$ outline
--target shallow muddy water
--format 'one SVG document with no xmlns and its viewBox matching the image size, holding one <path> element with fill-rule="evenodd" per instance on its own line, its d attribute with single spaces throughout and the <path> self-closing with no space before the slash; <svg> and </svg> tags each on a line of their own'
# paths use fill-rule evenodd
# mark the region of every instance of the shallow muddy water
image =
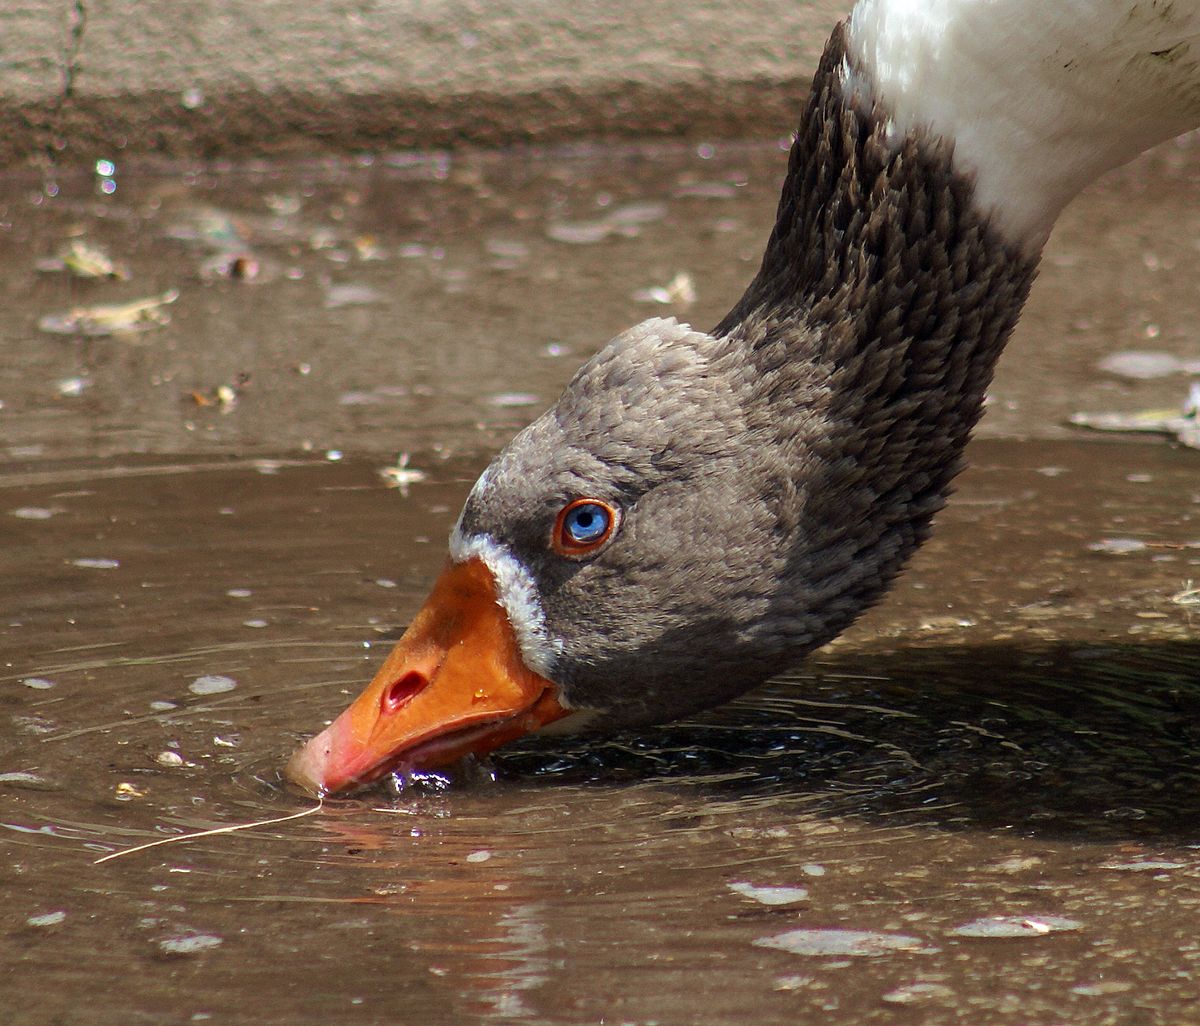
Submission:
<svg viewBox="0 0 1200 1026">
<path fill-rule="evenodd" d="M 13 1026 L 239 1023 L 1179 1023 L 1193 1017 L 1200 975 L 1200 454 L 1168 445 L 1070 434 L 1060 424 L 1075 409 L 1134 409 L 1179 401 L 1186 376 L 1131 381 L 1096 369 L 1103 356 L 1138 347 L 1195 359 L 1199 152 L 1185 142 L 1156 152 L 1093 190 L 1070 211 L 1053 242 L 1030 309 L 1000 371 L 972 465 L 933 538 L 886 602 L 790 678 L 699 719 L 612 740 L 533 740 L 447 776 L 391 783 L 302 819 L 94 860 L 153 840 L 288 815 L 313 806 L 279 779 L 287 754 L 362 687 L 423 597 L 462 499 L 493 446 L 550 400 L 581 359 L 624 325 L 658 312 L 714 324 L 754 272 L 784 161 L 776 146 L 378 160 L 367 166 L 98 175 L 96 180 L 20 184 L 3 200 L 0 392 L 0 717 L 0 1006 Z M 137 334 L 93 335 L 81 308 L 169 294 L 179 293 Z M 34 268 L 74 239 L 104 246 L 129 280 L 84 280 Z M 381 474 L 403 452 L 426 479 L 390 489 Z M 38 329 L 74 315 L 81 326 L 64 336 Z"/>
<path fill-rule="evenodd" d="M 6 1020 L 13 1023 L 360 1022 L 784 1022 L 806 1017 L 848 1022 L 1169 1022 L 1192 1007 L 1200 956 L 1194 926 L 1200 907 L 1200 656 L 1187 580 L 1200 577 L 1200 494 L 1194 453 L 1157 446 L 984 441 L 938 534 L 889 602 L 797 674 L 703 719 L 615 740 L 530 742 L 456 775 L 328 803 L 314 818 L 153 849 L 94 865 L 103 854 L 167 836 L 288 814 L 311 804 L 281 785 L 279 770 L 290 749 L 359 688 L 414 609 L 442 557 L 441 542 L 478 464 L 448 462 L 406 494 L 384 488 L 372 463 L 119 460 L 97 468 L 74 461 L 9 472 L 0 483 L 9 553 L 0 580 L 7 604 L 0 703 L 9 726 L 0 750 L 0 844 L 3 850 Z M 867 936 L 803 935 L 817 954 L 762 946 L 794 930 L 861 931 Z M 1017 937 L 961 936 L 971 925 L 1016 929 Z"/>
<path fill-rule="evenodd" d="M 0 195 L 0 294 L 7 312 L 0 327 L 0 450 L 18 459 L 187 452 L 279 455 L 297 450 L 485 454 L 552 400 L 582 361 L 613 335 L 645 317 L 674 315 L 707 330 L 729 310 L 755 272 L 771 225 L 786 160 L 783 143 L 536 153 L 377 157 L 356 166 L 324 164 L 156 174 L 97 161 L 110 175 L 9 183 Z M 1100 371 L 1103 358 L 1134 349 L 1196 362 L 1200 293 L 1193 287 L 1200 244 L 1200 137 L 1186 137 L 1152 152 L 1094 186 L 1066 211 L 1047 250 L 1034 293 L 997 374 L 983 436 L 1062 437 L 1072 412 L 1178 405 L 1187 388 L 1184 374 L 1144 379 Z M 175 295 L 146 330 L 99 336 L 104 323 L 57 335 L 38 326 L 70 325 L 72 312 Z M 84 278 L 46 270 L 74 244 L 98 247 L 128 278 Z"/>
</svg>

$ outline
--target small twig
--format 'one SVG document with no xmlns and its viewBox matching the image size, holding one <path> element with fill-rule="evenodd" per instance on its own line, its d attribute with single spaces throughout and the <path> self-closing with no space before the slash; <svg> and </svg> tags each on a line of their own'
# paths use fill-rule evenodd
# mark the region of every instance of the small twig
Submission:
<svg viewBox="0 0 1200 1026">
<path fill-rule="evenodd" d="M 188 841 L 204 837 L 235 832 L 256 827 L 263 827 L 286 822 L 314 814 L 323 808 L 323 801 L 318 799 L 318 804 L 311 808 L 289 815 L 265 820 L 214 828 L 196 832 L 162 838 L 143 844 L 113 852 L 94 860 L 93 866 L 120 857 L 132 854 L 165 844 Z"/>
</svg>

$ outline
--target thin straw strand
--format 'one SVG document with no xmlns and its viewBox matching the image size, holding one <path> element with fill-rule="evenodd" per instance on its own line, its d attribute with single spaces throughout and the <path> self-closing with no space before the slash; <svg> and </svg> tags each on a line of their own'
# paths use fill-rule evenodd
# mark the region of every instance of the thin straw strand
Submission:
<svg viewBox="0 0 1200 1026">
<path fill-rule="evenodd" d="M 265 820 L 210 829 L 192 833 L 172 836 L 159 839 L 129 848 L 112 852 L 93 861 L 94 866 L 119 857 L 129 855 L 162 845 L 193 840 L 204 837 L 235 832 L 256 827 L 264 827 L 294 820 L 314 814 L 323 808 L 323 801 L 318 799 L 318 804 L 311 808 L 289 815 Z"/>
</svg>

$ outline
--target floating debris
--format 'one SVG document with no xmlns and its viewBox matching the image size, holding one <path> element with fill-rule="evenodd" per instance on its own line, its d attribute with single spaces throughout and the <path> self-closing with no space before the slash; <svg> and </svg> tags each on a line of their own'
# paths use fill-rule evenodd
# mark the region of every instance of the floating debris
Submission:
<svg viewBox="0 0 1200 1026">
<path fill-rule="evenodd" d="M 632 298 L 636 301 L 657 303 L 664 305 L 672 305 L 685 308 L 693 304 L 696 300 L 697 296 L 693 280 L 687 272 L 680 271 L 664 286 L 654 286 L 633 292 Z"/>
<path fill-rule="evenodd" d="M 1200 606 L 1200 587 L 1193 586 L 1193 582 L 1189 580 L 1185 584 L 1183 589 L 1171 596 L 1171 602 L 1178 605 L 1187 606 Z"/>
<path fill-rule="evenodd" d="M 56 786 L 45 778 L 35 773 L 24 771 L 8 771 L 0 774 L 0 786 L 10 787 L 18 789 L 40 791 L 57 790 Z"/>
<path fill-rule="evenodd" d="M 1095 983 L 1077 985 L 1071 988 L 1072 993 L 1083 996 L 1102 996 L 1119 993 L 1123 993 L 1133 989 L 1134 984 L 1126 981 L 1100 981 Z"/>
<path fill-rule="evenodd" d="M 352 240 L 352 245 L 359 260 L 364 261 L 376 261 L 386 259 L 386 254 L 374 236 L 366 235 L 357 237 Z"/>
<path fill-rule="evenodd" d="M 422 482 L 426 479 L 426 473 L 419 469 L 409 466 L 409 453 L 405 452 L 400 454 L 395 465 L 380 468 L 378 472 L 387 487 L 400 489 L 402 495 L 407 496 L 407 489 L 409 485 Z"/>
<path fill-rule="evenodd" d="M 177 768 L 184 766 L 184 758 L 177 752 L 169 750 L 164 750 L 157 755 L 155 761 L 160 765 L 169 768 Z"/>
<path fill-rule="evenodd" d="M 188 688 L 191 693 L 204 696 L 223 693 L 234 690 L 237 686 L 237 681 L 230 677 L 222 675 L 203 675 L 192 682 Z"/>
<path fill-rule="evenodd" d="M 11 515 L 20 519 L 31 520 L 46 520 L 61 512 L 62 509 L 42 507 L 19 507 L 11 511 Z"/>
<path fill-rule="evenodd" d="M 221 414 L 228 414 L 235 409 L 242 394 L 250 379 L 250 375 L 244 372 L 239 374 L 234 384 L 222 384 L 209 391 L 194 390 L 189 393 L 192 400 L 197 406 L 217 408 Z"/>
<path fill-rule="evenodd" d="M 212 281 L 225 279 L 240 282 L 259 281 L 263 269 L 261 261 L 252 252 L 240 250 L 228 250 L 219 252 L 201 263 L 199 269 L 200 276 L 203 280 Z"/>
<path fill-rule="evenodd" d="M 553 222 L 547 226 L 546 235 L 553 240 L 576 245 L 596 244 L 614 233 L 628 238 L 638 236 L 643 224 L 661 220 L 668 210 L 665 204 L 657 202 L 644 202 L 624 205 L 613 209 L 601 219 L 575 222 Z"/>
<path fill-rule="evenodd" d="M 753 942 L 756 946 L 779 949 L 795 954 L 809 956 L 870 957 L 921 948 L 922 942 L 917 938 L 909 935 L 839 929 L 797 929 L 771 937 L 757 939 Z"/>
<path fill-rule="evenodd" d="M 247 252 L 250 247 L 232 216 L 221 210 L 209 207 L 201 207 L 188 212 L 188 219 L 169 228 L 166 233 L 167 237 L 186 242 L 197 243 L 215 252 Z"/>
<path fill-rule="evenodd" d="M 1111 555 L 1125 555 L 1145 551 L 1148 547 L 1147 543 L 1139 539 L 1123 537 L 1103 539 L 1087 546 L 1089 551 Z"/>
<path fill-rule="evenodd" d="M 535 405 L 541 402 L 539 396 L 529 393 L 509 392 L 511 393 L 500 393 L 489 397 L 488 401 L 491 405 L 502 408 L 517 408 Z"/>
<path fill-rule="evenodd" d="M 1163 872 L 1188 868 L 1188 863 L 1160 860 L 1145 860 L 1124 863 L 1114 862 L 1103 863 L 1099 868 L 1112 871 L 1129 872 Z"/>
<path fill-rule="evenodd" d="M 56 722 L 41 716 L 33 715 L 29 716 L 17 715 L 12 717 L 12 723 L 24 732 L 36 735 L 45 735 L 53 733 L 58 729 Z"/>
<path fill-rule="evenodd" d="M 130 782 L 121 782 L 116 785 L 114 792 L 115 799 L 119 801 L 129 801 L 146 796 L 147 791 Z"/>
<path fill-rule="evenodd" d="M 31 916 L 26 919 L 26 925 L 39 928 L 49 927 L 58 925 L 65 921 L 67 913 L 63 909 L 50 912 L 44 913 Z"/>
<path fill-rule="evenodd" d="M 173 956 L 185 956 L 197 954 L 213 949 L 223 943 L 223 938 L 210 934 L 182 934 L 163 938 L 158 941 L 158 947 L 165 954 Z"/>
<path fill-rule="evenodd" d="M 948 987 L 942 984 L 927 982 L 917 982 L 901 986 L 882 995 L 881 1000 L 894 1004 L 912 1004 L 922 1001 L 947 998 L 953 996 L 953 991 Z"/>
<path fill-rule="evenodd" d="M 54 257 L 39 260 L 35 266 L 40 273 L 57 273 L 66 272 L 76 277 L 87 279 L 96 279 L 129 280 L 130 274 L 126 266 L 116 263 L 100 246 L 77 239 L 72 241 Z"/>
<path fill-rule="evenodd" d="M 384 296 L 376 289 L 366 284 L 341 284 L 327 286 L 325 290 L 324 305 L 326 309 L 338 309 L 346 307 L 368 305 L 380 302 Z"/>
<path fill-rule="evenodd" d="M 954 928 L 951 933 L 956 936 L 974 938 L 1019 938 L 1038 937 L 1057 932 L 1080 930 L 1083 924 L 1079 921 L 1059 916 L 995 916 L 977 919 Z"/>
<path fill-rule="evenodd" d="M 730 890 L 765 905 L 772 906 L 792 904 L 806 900 L 809 893 L 807 888 L 790 886 L 757 886 L 748 882 L 739 881 L 726 884 Z"/>
<path fill-rule="evenodd" d="M 179 290 L 171 289 L 162 295 L 120 304 L 106 304 L 75 308 L 65 313 L 44 316 L 38 322 L 39 329 L 47 333 L 93 337 L 139 333 L 169 323 L 169 314 L 164 308 L 178 299 Z"/>
<path fill-rule="evenodd" d="M 1193 383 L 1185 401 L 1179 410 L 1162 409 L 1142 411 L 1129 414 L 1106 412 L 1092 413 L 1082 412 L 1073 414 L 1069 419 L 1070 424 L 1098 431 L 1151 433 L 1171 436 L 1185 446 L 1200 449 L 1200 383 Z"/>
<path fill-rule="evenodd" d="M 283 194 L 273 193 L 266 195 L 263 199 L 264 205 L 274 214 L 281 217 L 290 217 L 299 213 L 303 205 L 303 201 L 300 195 L 296 193 Z"/>
<path fill-rule="evenodd" d="M 72 560 L 72 565 L 82 568 L 95 569 L 115 569 L 120 567 L 119 560 L 108 558 L 90 558 L 86 557 Z"/>
<path fill-rule="evenodd" d="M 530 253 L 529 246 L 525 243 L 517 240 L 497 239 L 490 239 L 485 242 L 485 249 L 489 255 L 508 261 L 518 262 L 527 259 Z"/>
<path fill-rule="evenodd" d="M 61 397 L 73 398 L 81 396 L 87 388 L 91 386 L 91 381 L 84 377 L 73 377 L 69 378 L 61 379 L 56 383 L 56 390 Z"/>
<path fill-rule="evenodd" d="M 292 821 L 309 816 L 321 811 L 323 807 L 323 801 L 318 799 L 317 804 L 302 811 L 279 817 L 207 829 L 196 832 L 160 838 L 132 847 L 111 852 L 93 861 L 93 866 L 164 845 L 189 842 L 196 839 L 225 834 Z"/>
<path fill-rule="evenodd" d="M 51 689 L 55 686 L 54 682 L 44 678 L 37 677 L 23 678 L 21 682 L 26 687 L 37 690 L 47 690 Z"/>
<path fill-rule="evenodd" d="M 661 220 L 666 216 L 667 208 L 665 203 L 653 201 L 625 204 L 615 208 L 607 215 L 605 220 L 618 227 L 636 225 L 655 222 Z"/>
<path fill-rule="evenodd" d="M 1200 374 L 1200 360 L 1184 360 L 1170 353 L 1155 351 L 1123 351 L 1107 356 L 1097 364 L 1099 370 L 1124 378 L 1138 380 L 1149 380 L 1181 373 Z"/>
<path fill-rule="evenodd" d="M 613 225 L 603 220 L 582 222 L 556 222 L 549 225 L 546 230 L 547 237 L 555 241 L 576 245 L 586 245 L 598 243 L 609 236 L 614 230 Z"/>
<path fill-rule="evenodd" d="M 475 864 L 485 862 L 491 859 L 492 853 L 487 850 L 479 850 L 469 853 L 466 857 L 466 862 Z"/>
</svg>

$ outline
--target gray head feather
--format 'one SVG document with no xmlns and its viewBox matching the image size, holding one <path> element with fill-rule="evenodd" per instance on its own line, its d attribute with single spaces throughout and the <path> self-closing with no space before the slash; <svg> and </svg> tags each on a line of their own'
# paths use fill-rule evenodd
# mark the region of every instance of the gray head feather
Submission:
<svg viewBox="0 0 1200 1026">
<path fill-rule="evenodd" d="M 724 701 L 794 663 L 839 632 L 880 596 L 925 536 L 955 477 L 994 365 L 1032 282 L 1037 260 L 1010 249 L 971 206 L 972 183 L 951 169 L 948 146 L 916 133 L 898 142 L 887 135 L 887 111 L 876 106 L 848 66 L 841 29 L 831 38 L 793 148 L 776 224 L 759 273 L 739 303 L 710 336 L 668 320 L 649 320 L 613 340 L 579 371 L 554 407 L 512 440 L 468 499 L 460 524 L 465 533 L 486 533 L 506 546 L 536 580 L 547 631 L 561 648 L 551 671 L 571 705 L 602 710 L 601 726 L 665 720 Z M 621 524 L 609 544 L 581 560 L 560 556 L 549 546 L 556 516 L 566 503 L 583 496 L 601 499 L 621 510 Z"/>
</svg>

